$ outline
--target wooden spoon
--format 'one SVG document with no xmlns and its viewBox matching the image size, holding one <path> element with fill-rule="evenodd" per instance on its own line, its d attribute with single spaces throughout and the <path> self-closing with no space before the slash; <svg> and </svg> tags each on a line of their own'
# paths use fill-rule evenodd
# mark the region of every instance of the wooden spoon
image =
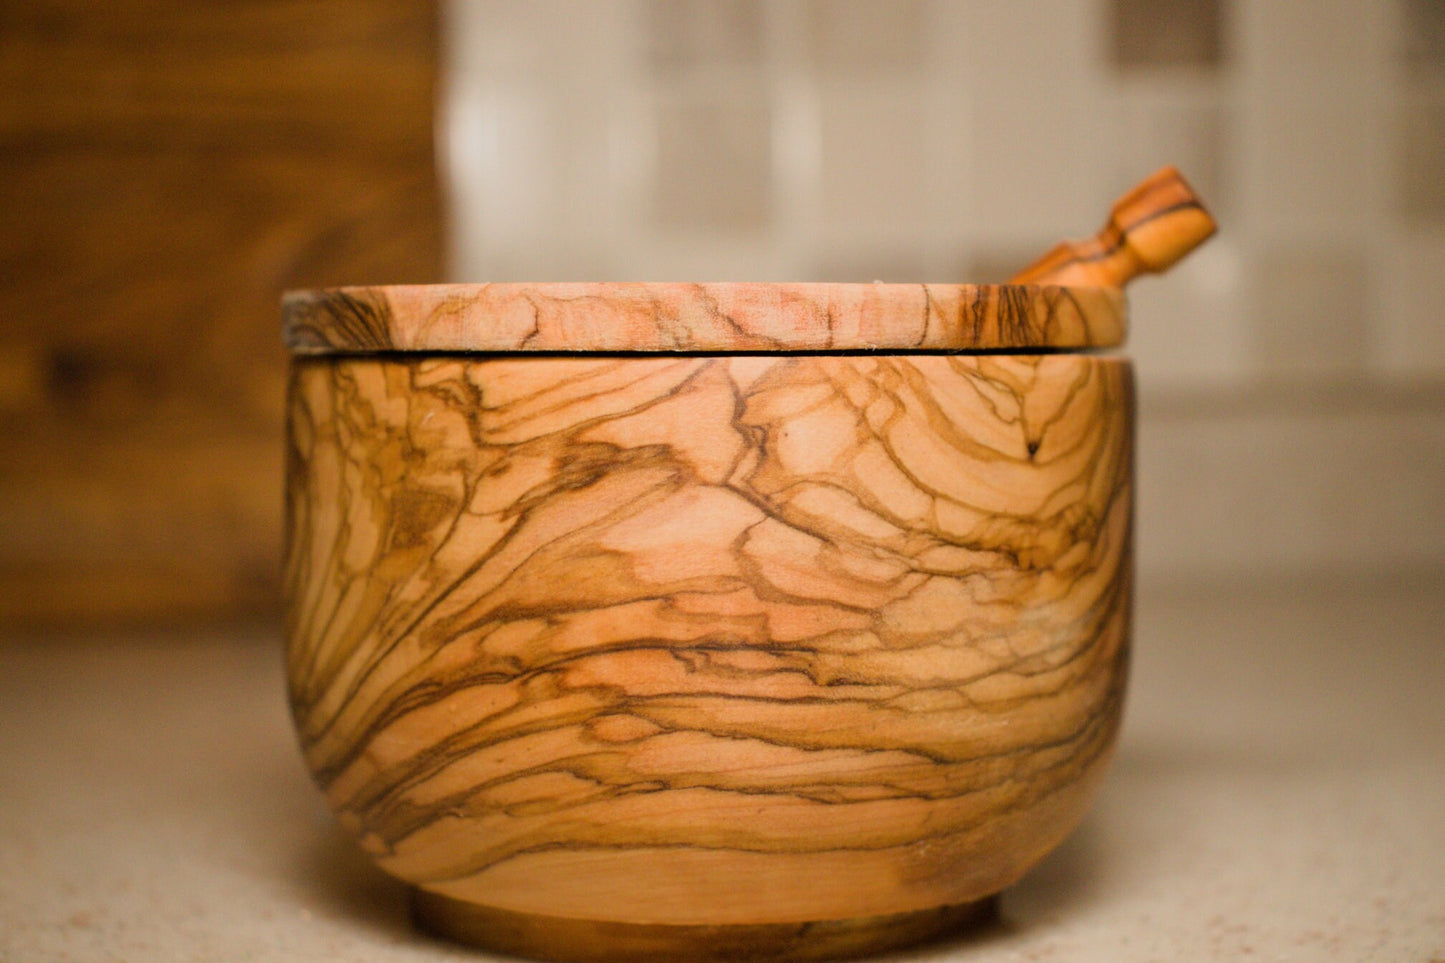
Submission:
<svg viewBox="0 0 1445 963">
<path fill-rule="evenodd" d="M 1165 166 L 1115 202 L 1109 220 L 1096 236 L 1085 240 L 1062 243 L 1009 280 L 1013 284 L 1074 285 L 1121 287 L 1139 274 L 1164 271 L 1215 233 L 1216 223 L 1175 167 Z"/>
</svg>

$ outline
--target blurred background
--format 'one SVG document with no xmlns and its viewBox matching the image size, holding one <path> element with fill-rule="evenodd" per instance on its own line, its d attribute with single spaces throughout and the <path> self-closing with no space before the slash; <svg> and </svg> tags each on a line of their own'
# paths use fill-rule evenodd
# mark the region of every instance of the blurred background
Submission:
<svg viewBox="0 0 1445 963">
<path fill-rule="evenodd" d="M 1116 195 L 1164 163 L 1180 166 L 1222 222 L 1221 235 L 1166 276 L 1135 283 L 1130 344 L 1142 385 L 1139 557 L 1143 588 L 1443 579 L 1445 564 L 1445 7 L 1440 0 L 480 0 L 239 0 L 229 3 L 47 0 L 0 7 L 0 591 L 0 627 L 27 631 L 275 619 L 278 612 L 284 371 L 276 300 L 284 287 L 453 280 L 1001 280 L 1060 239 L 1093 233 Z"/>
</svg>

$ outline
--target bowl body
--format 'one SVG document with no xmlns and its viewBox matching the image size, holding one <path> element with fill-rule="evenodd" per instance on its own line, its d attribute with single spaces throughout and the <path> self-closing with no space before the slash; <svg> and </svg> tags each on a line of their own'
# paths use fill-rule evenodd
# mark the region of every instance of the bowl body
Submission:
<svg viewBox="0 0 1445 963">
<path fill-rule="evenodd" d="M 754 932 L 780 954 L 806 958 L 808 923 L 845 932 L 819 952 L 865 950 L 920 936 L 1013 882 L 1075 826 L 1101 776 L 1118 729 L 1125 685 L 1130 615 L 1133 391 L 1127 360 L 1060 353 L 1039 355 L 333 356 L 295 359 L 290 380 L 287 579 L 289 695 L 306 760 L 342 823 L 381 867 L 422 891 L 421 912 L 468 939 L 539 956 L 602 956 L 632 933 L 687 936 L 633 945 L 624 959 Z"/>
</svg>

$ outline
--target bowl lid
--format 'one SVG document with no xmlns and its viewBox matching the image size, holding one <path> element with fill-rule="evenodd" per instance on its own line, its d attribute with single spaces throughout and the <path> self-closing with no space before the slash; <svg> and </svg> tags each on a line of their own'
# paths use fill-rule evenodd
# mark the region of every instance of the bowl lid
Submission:
<svg viewBox="0 0 1445 963">
<path fill-rule="evenodd" d="M 1120 345 L 1126 329 L 1126 302 L 1119 288 L 1021 285 L 724 282 L 720 283 L 502 283 L 338 288 L 287 293 L 283 300 L 283 333 L 288 347 L 297 354 L 358 354 L 390 352 L 488 353 L 584 353 L 936 351 L 997 351 L 1099 348 Z"/>
</svg>

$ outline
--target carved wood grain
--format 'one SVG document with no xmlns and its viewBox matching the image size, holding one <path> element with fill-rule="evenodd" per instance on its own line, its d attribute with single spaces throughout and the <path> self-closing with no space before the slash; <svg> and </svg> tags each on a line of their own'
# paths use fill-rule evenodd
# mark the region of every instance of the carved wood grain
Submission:
<svg viewBox="0 0 1445 963">
<path fill-rule="evenodd" d="M 287 568 L 290 698 L 307 761 L 345 826 L 385 869 L 439 897 L 500 912 L 624 924 L 757 925 L 913 912 L 970 903 L 1008 886 L 1073 828 L 1101 775 L 1118 727 L 1126 672 L 1130 590 L 1132 381 L 1123 359 L 1062 354 L 1037 356 L 866 356 L 390 358 L 297 359 L 290 375 Z"/>
</svg>

